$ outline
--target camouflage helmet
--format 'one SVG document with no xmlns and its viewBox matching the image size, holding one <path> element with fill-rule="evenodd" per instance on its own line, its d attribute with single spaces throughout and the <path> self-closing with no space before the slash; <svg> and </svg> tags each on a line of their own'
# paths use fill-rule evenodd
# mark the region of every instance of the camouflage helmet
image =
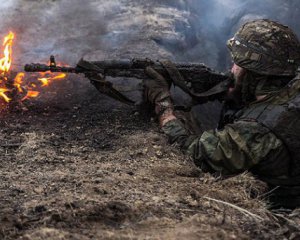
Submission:
<svg viewBox="0 0 300 240">
<path fill-rule="evenodd" d="M 298 67 L 300 64 L 300 44 L 298 38 L 289 27 L 283 25 L 273 21 L 265 19 L 259 19 L 261 20 L 256 20 L 245 23 L 237 32 L 232 39 L 228 40 L 227 45 L 231 53 L 232 58 L 235 64 L 239 66 L 259 74 L 267 75 L 288 76 L 294 76 Z"/>
</svg>

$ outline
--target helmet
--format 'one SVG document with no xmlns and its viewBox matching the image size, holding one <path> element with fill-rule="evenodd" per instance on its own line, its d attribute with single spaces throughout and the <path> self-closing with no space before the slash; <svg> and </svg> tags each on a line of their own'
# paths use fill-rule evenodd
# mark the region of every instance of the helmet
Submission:
<svg viewBox="0 0 300 240">
<path fill-rule="evenodd" d="M 265 75 L 286 76 L 295 76 L 297 69 L 300 64 L 300 44 L 298 38 L 289 27 L 267 19 L 259 19 L 261 20 L 256 20 L 245 23 L 237 32 L 232 39 L 228 40 L 227 45 L 231 53 L 234 63 L 241 67 L 257 73 Z"/>
</svg>

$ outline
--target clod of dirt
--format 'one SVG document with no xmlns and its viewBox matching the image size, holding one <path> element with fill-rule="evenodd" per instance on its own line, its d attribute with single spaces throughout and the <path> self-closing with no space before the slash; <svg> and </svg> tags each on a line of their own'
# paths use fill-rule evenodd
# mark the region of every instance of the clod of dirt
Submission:
<svg viewBox="0 0 300 240">
<path fill-rule="evenodd" d="M 127 205 L 121 202 L 119 202 L 114 201 L 106 204 L 93 207 L 86 212 L 86 216 L 86 217 L 88 221 L 92 221 L 103 222 L 109 225 L 114 225 L 119 224 L 124 222 L 125 220 L 130 219 L 134 216 L 134 213 L 132 209 Z M 81 214 L 85 214 L 85 213 L 82 212 Z"/>
</svg>

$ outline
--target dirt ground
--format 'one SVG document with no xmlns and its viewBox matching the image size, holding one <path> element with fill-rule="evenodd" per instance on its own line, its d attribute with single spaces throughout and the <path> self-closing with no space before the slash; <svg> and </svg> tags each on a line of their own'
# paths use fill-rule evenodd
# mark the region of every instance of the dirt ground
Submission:
<svg viewBox="0 0 300 240">
<path fill-rule="evenodd" d="M 174 146 L 169 145 L 165 136 L 160 133 L 156 123 L 152 121 L 145 121 L 134 108 L 116 102 L 101 95 L 85 80 L 69 79 L 54 83 L 37 99 L 26 102 L 23 106 L 13 107 L 0 113 L 0 239 L 42 240 L 129 239 L 290 239 L 300 239 L 300 210 L 270 212 L 265 197 L 265 185 L 247 173 L 224 180 L 217 179 L 208 174 L 204 174 Z M 165 58 L 202 61 L 213 67 L 224 61 L 220 46 L 220 39 L 229 39 L 232 29 L 211 30 L 206 19 L 219 1 L 203 1 L 203 10 L 199 7 L 199 16 L 187 10 L 196 6 L 198 1 L 147 1 L 101 0 L 79 1 L 12 0 L 4 1 L 8 8 L 2 8 L 0 26 L 3 37 L 12 27 L 17 33 L 14 68 L 19 65 L 21 72 L 25 63 L 48 61 L 49 54 L 54 54 L 59 60 L 74 64 L 83 56 L 90 60 L 134 57 Z M 297 19 L 298 2 L 294 1 L 294 14 L 287 14 L 287 19 Z M 287 7 L 279 1 L 278 8 L 282 14 Z M 170 5 L 183 5 L 183 9 L 170 7 Z M 245 6 L 250 10 L 253 3 Z M 195 4 L 189 8 L 189 2 Z M 233 16 L 232 23 L 237 18 Z"/>
<path fill-rule="evenodd" d="M 56 84 L 38 99 L 27 102 L 21 109 L 2 112 L 0 120 L 0 154 L 0 239 L 21 239 L 25 240 L 58 239 L 227 239 L 300 239 L 300 209 L 291 212 L 270 212 L 264 199 L 265 186 L 247 173 L 225 180 L 219 180 L 198 170 L 189 159 L 178 151 L 175 146 L 168 145 L 167 140 L 159 131 L 154 121 L 147 122 L 131 107 L 117 103 L 97 93 L 88 82 L 81 83 L 79 92 L 77 82 L 69 79 Z M 65 89 L 60 91 L 54 89 Z"/>
</svg>

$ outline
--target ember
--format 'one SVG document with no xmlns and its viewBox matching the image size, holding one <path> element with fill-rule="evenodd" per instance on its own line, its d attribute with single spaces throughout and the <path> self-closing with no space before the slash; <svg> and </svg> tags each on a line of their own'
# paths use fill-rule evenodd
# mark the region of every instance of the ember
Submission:
<svg viewBox="0 0 300 240">
<path fill-rule="evenodd" d="M 49 86 L 49 84 L 55 80 L 66 78 L 66 74 L 60 73 L 52 73 L 50 72 L 40 73 L 36 77 L 37 81 L 34 82 L 26 80 L 26 76 L 24 72 L 20 72 L 16 74 L 11 72 L 12 58 L 12 52 L 13 40 L 15 39 L 15 35 L 13 32 L 9 32 L 9 34 L 4 38 L 3 45 L 3 52 L 4 56 L 0 60 L 0 98 L 6 103 L 8 103 L 14 99 L 18 99 L 21 101 L 32 98 L 35 98 L 40 95 L 40 88 L 43 87 Z"/>
<path fill-rule="evenodd" d="M 51 81 L 59 79 L 62 79 L 66 77 L 66 74 L 64 73 L 60 73 L 56 75 L 54 75 L 53 77 L 53 73 L 49 72 L 44 72 L 46 73 L 41 72 L 43 73 L 39 73 L 43 76 L 42 78 L 38 78 L 38 79 L 42 84 L 42 86 L 48 86 L 51 82 Z M 44 77 L 48 75 L 52 75 L 52 76 Z"/>
</svg>

